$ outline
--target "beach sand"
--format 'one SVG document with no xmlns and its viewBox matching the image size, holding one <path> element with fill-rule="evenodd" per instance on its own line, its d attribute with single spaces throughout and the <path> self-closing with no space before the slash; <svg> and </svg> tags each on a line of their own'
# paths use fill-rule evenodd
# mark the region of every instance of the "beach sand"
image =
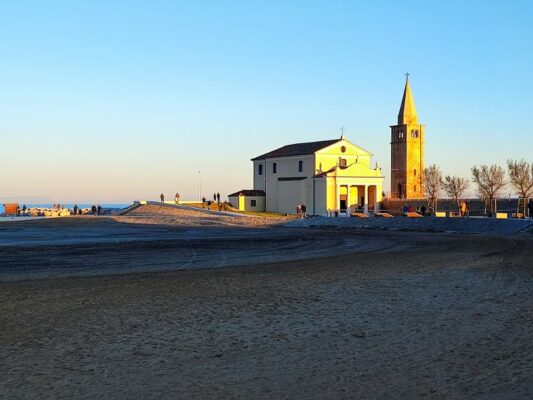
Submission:
<svg viewBox="0 0 533 400">
<path fill-rule="evenodd" d="M 533 396 L 533 235 L 527 234 L 508 236 L 456 235 L 434 233 L 361 231 L 346 232 L 335 229 L 248 228 L 244 229 L 151 226 L 123 224 L 106 219 L 76 219 L 29 223 L 23 228 L 3 225 L 0 231 L 0 257 L 3 273 L 0 285 L 0 398 L 207 399 L 225 398 L 300 399 L 420 399 L 529 399 Z M 197 249 L 206 249 L 202 257 L 192 258 L 182 271 L 146 272 L 194 243 Z M 260 264 L 246 247 L 278 255 L 278 263 Z M 230 259 L 216 268 L 200 269 L 224 252 Z M 323 243 L 325 250 L 309 259 L 305 254 Z M 98 267 L 104 276 L 90 276 Z M 300 246 L 282 247 L 301 239 Z M 239 267 L 229 266 L 240 259 Z"/>
</svg>

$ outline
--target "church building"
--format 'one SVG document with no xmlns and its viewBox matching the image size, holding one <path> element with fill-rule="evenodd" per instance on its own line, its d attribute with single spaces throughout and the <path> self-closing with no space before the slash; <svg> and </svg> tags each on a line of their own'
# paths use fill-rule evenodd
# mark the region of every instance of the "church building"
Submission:
<svg viewBox="0 0 533 400">
<path fill-rule="evenodd" d="M 409 74 L 407 74 L 406 82 L 402 100 L 399 112 L 397 125 L 390 126 L 391 130 L 391 198 L 398 199 L 423 199 L 425 194 L 424 185 L 424 125 L 419 123 L 414 100 L 409 81 Z"/>
<path fill-rule="evenodd" d="M 239 209 L 285 213 L 294 213 L 298 204 L 305 204 L 308 215 L 330 215 L 335 212 L 345 213 L 359 209 L 366 212 L 378 209 L 382 200 L 383 176 L 378 165 L 372 168 L 371 163 L 372 154 L 343 137 L 337 139 L 293 144 L 287 145 L 253 158 L 253 190 L 245 190 L 230 195 L 230 202 Z"/>
</svg>

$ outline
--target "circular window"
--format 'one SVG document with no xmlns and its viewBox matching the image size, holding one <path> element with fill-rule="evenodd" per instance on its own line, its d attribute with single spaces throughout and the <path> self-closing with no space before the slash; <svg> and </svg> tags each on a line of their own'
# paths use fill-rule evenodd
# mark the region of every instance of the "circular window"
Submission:
<svg viewBox="0 0 533 400">
<path fill-rule="evenodd" d="M 346 147 L 345 146 L 341 146 L 341 152 L 344 153 L 346 152 Z"/>
</svg>

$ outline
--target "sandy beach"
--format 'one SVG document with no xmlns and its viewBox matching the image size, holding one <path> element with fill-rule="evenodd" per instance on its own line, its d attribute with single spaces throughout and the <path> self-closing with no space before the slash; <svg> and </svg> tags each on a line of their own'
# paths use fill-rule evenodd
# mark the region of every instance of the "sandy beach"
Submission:
<svg viewBox="0 0 533 400">
<path fill-rule="evenodd" d="M 208 399 L 229 398 L 352 399 L 529 399 L 533 394 L 533 237 L 530 233 L 500 236 L 368 230 L 345 230 L 328 227 L 230 226 L 223 224 L 156 225 L 87 217 L 3 224 L 0 228 L 0 398 Z"/>
</svg>

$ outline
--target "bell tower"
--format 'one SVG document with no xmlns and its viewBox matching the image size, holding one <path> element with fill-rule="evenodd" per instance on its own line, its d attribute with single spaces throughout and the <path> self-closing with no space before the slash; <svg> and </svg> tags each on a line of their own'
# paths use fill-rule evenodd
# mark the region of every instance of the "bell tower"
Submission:
<svg viewBox="0 0 533 400">
<path fill-rule="evenodd" d="M 424 125 L 419 124 L 415 104 L 410 85 L 409 74 L 406 74 L 406 82 L 402 100 L 399 112 L 397 125 L 390 126 L 391 130 L 391 198 L 404 199 L 413 199 L 424 198 L 425 193 L 423 177 L 424 163 Z"/>
</svg>

